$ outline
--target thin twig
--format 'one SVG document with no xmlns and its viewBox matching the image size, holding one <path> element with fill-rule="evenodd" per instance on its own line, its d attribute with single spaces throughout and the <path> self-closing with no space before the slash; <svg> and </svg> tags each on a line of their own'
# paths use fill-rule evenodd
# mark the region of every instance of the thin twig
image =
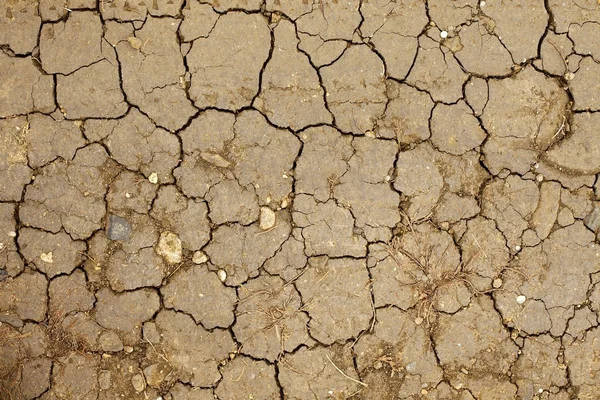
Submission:
<svg viewBox="0 0 600 400">
<path fill-rule="evenodd" d="M 368 384 L 365 383 L 355 379 L 345 374 L 341 369 L 336 366 L 327 354 L 326 353 L 326 357 L 327 359 L 336 370 L 346 378 L 365 387 L 368 387 Z"/>
</svg>

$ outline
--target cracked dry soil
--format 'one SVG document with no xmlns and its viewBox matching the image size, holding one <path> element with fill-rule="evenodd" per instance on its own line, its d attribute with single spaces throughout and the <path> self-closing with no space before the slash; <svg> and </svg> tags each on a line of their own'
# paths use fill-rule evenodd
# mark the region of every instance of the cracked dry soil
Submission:
<svg viewBox="0 0 600 400">
<path fill-rule="evenodd" d="M 0 399 L 109 399 L 180 400 L 237 399 L 377 399 L 534 400 L 600 399 L 600 3 L 596 0 L 285 0 L 0 0 Z"/>
</svg>

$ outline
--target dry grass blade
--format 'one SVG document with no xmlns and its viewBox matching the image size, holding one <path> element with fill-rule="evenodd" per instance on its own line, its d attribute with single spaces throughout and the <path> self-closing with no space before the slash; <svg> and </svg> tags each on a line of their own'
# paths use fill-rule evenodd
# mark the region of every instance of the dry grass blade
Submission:
<svg viewBox="0 0 600 400">
<path fill-rule="evenodd" d="M 335 365 L 328 355 L 326 355 L 327 360 L 328 360 L 335 369 L 342 375 L 346 378 L 365 387 L 368 387 L 368 384 L 365 383 L 355 379 L 351 377 L 346 374 L 339 368 Z"/>
</svg>

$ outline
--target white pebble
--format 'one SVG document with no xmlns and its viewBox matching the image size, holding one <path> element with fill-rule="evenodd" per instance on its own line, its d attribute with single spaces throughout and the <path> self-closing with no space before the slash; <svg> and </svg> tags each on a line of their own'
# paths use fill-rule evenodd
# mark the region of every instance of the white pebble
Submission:
<svg viewBox="0 0 600 400">
<path fill-rule="evenodd" d="M 516 251 L 520 251 L 521 250 L 521 246 L 520 245 L 516 245 L 515 248 Z"/>
<path fill-rule="evenodd" d="M 16 235 L 17 235 L 15 231 L 10 231 L 6 234 L 10 237 L 16 237 Z"/>
<path fill-rule="evenodd" d="M 486 4 L 486 2 L 485 1 L 481 1 L 480 3 L 480 7 L 484 7 Z"/>
<path fill-rule="evenodd" d="M 148 179 L 151 183 L 156 184 L 158 183 L 158 176 L 156 172 L 152 172 L 148 178 Z"/>
<path fill-rule="evenodd" d="M 520 295 L 516 297 L 516 300 L 518 304 L 522 304 L 526 301 L 526 297 L 524 295 Z"/>
<path fill-rule="evenodd" d="M 275 226 L 276 218 L 275 212 L 268 207 L 261 207 L 260 212 L 260 219 L 259 226 L 261 230 L 268 230 Z"/>
<path fill-rule="evenodd" d="M 208 257 L 207 256 L 204 252 L 200 251 L 195 251 L 192 258 L 192 262 L 195 264 L 202 264 L 208 261 Z"/>
<path fill-rule="evenodd" d="M 51 250 L 50 252 L 46 253 L 41 253 L 40 258 L 43 262 L 50 264 L 54 263 L 53 262 L 53 254 Z"/>
<path fill-rule="evenodd" d="M 446 31 L 441 31 L 440 36 L 440 37 L 444 39 L 448 37 L 448 32 Z"/>
<path fill-rule="evenodd" d="M 218 270 L 217 274 L 219 279 L 222 281 L 220 282 L 225 282 L 227 278 L 227 274 L 226 271 L 222 270 Z"/>
</svg>

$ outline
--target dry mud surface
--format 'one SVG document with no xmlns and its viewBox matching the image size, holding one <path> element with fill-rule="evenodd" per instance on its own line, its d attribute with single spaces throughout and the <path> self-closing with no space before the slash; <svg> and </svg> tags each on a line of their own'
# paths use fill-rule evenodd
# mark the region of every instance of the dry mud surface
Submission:
<svg viewBox="0 0 600 400">
<path fill-rule="evenodd" d="M 142 399 L 146 400 L 339 399 L 539 400 L 600 399 L 600 181 L 600 3 L 596 0 L 382 0 L 0 0 L 0 399 Z"/>
</svg>

